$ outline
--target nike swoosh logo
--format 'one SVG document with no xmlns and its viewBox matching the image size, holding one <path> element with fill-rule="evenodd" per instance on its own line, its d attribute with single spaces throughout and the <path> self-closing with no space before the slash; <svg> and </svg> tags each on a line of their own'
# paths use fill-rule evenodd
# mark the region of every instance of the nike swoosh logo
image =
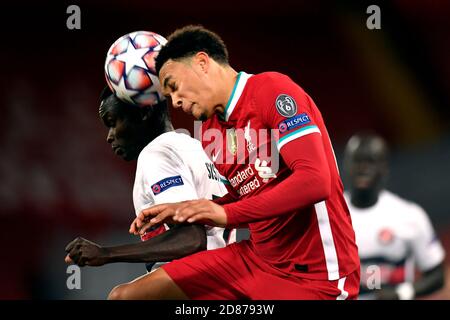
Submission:
<svg viewBox="0 0 450 320">
<path fill-rule="evenodd" d="M 220 149 L 217 154 L 212 154 L 212 158 L 213 162 L 217 162 L 216 161 L 221 151 Z"/>
</svg>

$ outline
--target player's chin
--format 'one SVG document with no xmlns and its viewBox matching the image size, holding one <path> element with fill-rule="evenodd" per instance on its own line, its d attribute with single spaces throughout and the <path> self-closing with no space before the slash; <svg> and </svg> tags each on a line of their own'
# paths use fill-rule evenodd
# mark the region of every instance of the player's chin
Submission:
<svg viewBox="0 0 450 320">
<path fill-rule="evenodd" d="M 193 116 L 198 120 L 202 121 L 206 121 L 209 117 L 207 113 L 208 112 L 199 111 L 195 113 L 193 113 Z"/>
<path fill-rule="evenodd" d="M 125 150 L 120 154 L 117 155 L 123 159 L 123 160 L 128 161 L 132 161 L 138 158 L 136 152 L 129 150 Z"/>
<path fill-rule="evenodd" d="M 374 191 L 374 188 L 370 186 L 364 187 L 359 187 L 353 186 L 353 190 L 352 192 L 354 196 L 361 198 L 366 198 L 372 195 Z"/>
</svg>

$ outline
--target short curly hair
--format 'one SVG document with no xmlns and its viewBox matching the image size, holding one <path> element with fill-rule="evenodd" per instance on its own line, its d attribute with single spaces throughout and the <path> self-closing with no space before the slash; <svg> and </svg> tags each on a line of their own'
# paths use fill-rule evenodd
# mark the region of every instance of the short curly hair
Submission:
<svg viewBox="0 0 450 320">
<path fill-rule="evenodd" d="M 192 56 L 199 52 L 205 52 L 218 63 L 224 64 L 228 65 L 228 52 L 225 44 L 221 38 L 215 33 L 201 26 L 192 25 L 188 25 L 173 32 L 168 38 L 168 42 L 164 45 L 155 59 L 156 61 L 155 67 L 158 74 L 164 63 L 170 59 L 174 60 L 181 59 Z"/>
<path fill-rule="evenodd" d="M 101 119 L 106 115 L 107 112 L 113 109 L 121 116 L 125 116 L 128 118 L 133 119 L 137 121 L 141 121 L 144 114 L 148 115 L 149 118 L 152 118 L 153 123 L 163 123 L 166 119 L 170 120 L 170 115 L 167 103 L 165 100 L 151 106 L 137 107 L 139 106 L 129 103 L 125 102 L 119 99 L 111 90 L 108 86 L 105 86 L 100 95 L 99 115 Z"/>
</svg>

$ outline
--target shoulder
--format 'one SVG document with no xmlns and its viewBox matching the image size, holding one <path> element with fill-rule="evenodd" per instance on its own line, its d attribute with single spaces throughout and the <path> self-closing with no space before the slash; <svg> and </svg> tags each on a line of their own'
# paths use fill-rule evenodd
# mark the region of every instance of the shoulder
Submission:
<svg viewBox="0 0 450 320">
<path fill-rule="evenodd" d="M 268 71 L 270 72 L 265 72 L 253 75 L 249 80 L 249 82 L 257 87 L 276 87 L 288 84 L 294 84 L 293 80 L 288 76 L 284 74 L 278 72 Z"/>
<path fill-rule="evenodd" d="M 159 136 L 151 142 L 142 150 L 141 154 L 145 155 L 150 154 L 156 152 L 176 153 L 185 151 L 189 151 L 197 149 L 202 147 L 199 141 L 186 134 L 173 131 L 167 132 Z"/>
<path fill-rule="evenodd" d="M 267 71 L 269 72 L 264 72 L 257 74 L 255 74 L 250 78 L 254 81 L 271 81 L 284 80 L 291 79 L 286 75 L 278 72 L 272 71 Z"/>
<path fill-rule="evenodd" d="M 402 197 L 388 190 L 382 190 L 380 194 L 380 198 L 385 202 L 391 204 L 389 205 L 394 205 L 401 206 L 405 208 L 414 209 L 420 208 L 420 206 L 414 202 L 413 202 Z"/>
<path fill-rule="evenodd" d="M 424 209 L 418 204 L 412 201 L 403 198 L 396 194 L 392 192 L 387 190 L 383 190 L 380 195 L 380 197 L 383 201 L 385 205 L 390 207 L 394 210 L 406 220 L 412 222 L 420 222 L 424 220 L 429 220 L 428 216 Z"/>
<path fill-rule="evenodd" d="M 199 141 L 185 134 L 172 131 L 163 134 L 159 136 L 147 145 L 141 152 L 138 158 L 138 166 L 143 163 L 150 163 L 148 162 L 159 163 L 163 162 L 166 164 L 172 164 L 182 162 L 187 153 L 204 151 L 203 150 Z"/>
<path fill-rule="evenodd" d="M 264 124 L 272 127 L 277 128 L 281 121 L 294 116 L 304 116 L 305 111 L 309 118 L 317 121 L 316 117 L 322 117 L 317 113 L 315 104 L 305 91 L 287 75 L 276 72 L 265 72 L 251 77 L 252 83 L 252 97 L 253 109 L 255 113 L 259 114 Z"/>
<path fill-rule="evenodd" d="M 252 90 L 252 94 L 254 101 L 266 103 L 266 102 L 279 100 L 283 101 L 287 96 L 294 100 L 303 105 L 309 104 L 309 97 L 302 87 L 295 82 L 288 76 L 284 74 L 276 72 L 264 72 L 253 76 L 249 79 Z"/>
</svg>

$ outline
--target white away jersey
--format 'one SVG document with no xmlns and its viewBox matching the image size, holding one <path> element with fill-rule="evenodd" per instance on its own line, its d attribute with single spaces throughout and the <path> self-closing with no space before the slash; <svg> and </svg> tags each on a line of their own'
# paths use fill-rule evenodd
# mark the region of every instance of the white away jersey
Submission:
<svg viewBox="0 0 450 320">
<path fill-rule="evenodd" d="M 185 134 L 173 132 L 167 132 L 157 137 L 144 148 L 139 155 L 133 192 L 133 199 L 136 215 L 144 209 L 157 204 L 177 202 L 196 199 L 211 199 L 224 196 L 228 192 L 220 179 L 219 175 L 213 164 L 205 153 L 200 142 Z M 223 228 L 206 226 L 207 240 L 207 250 L 223 247 L 227 244 L 236 241 L 236 230 L 229 231 Z M 145 234 L 141 239 L 146 240 L 164 231 L 153 230 Z"/>
<path fill-rule="evenodd" d="M 370 292 L 367 287 L 368 278 L 374 274 L 373 266 L 377 266 L 381 276 L 381 285 L 395 285 L 405 282 L 414 282 L 415 265 L 422 271 L 426 271 L 435 267 L 443 261 L 445 254 L 444 249 L 435 234 L 430 221 L 425 211 L 415 203 L 405 200 L 384 189 L 380 194 L 377 203 L 372 207 L 363 209 L 355 207 L 351 204 L 349 193 L 344 194 L 350 211 L 361 261 L 361 298 L 370 298 Z"/>
</svg>

